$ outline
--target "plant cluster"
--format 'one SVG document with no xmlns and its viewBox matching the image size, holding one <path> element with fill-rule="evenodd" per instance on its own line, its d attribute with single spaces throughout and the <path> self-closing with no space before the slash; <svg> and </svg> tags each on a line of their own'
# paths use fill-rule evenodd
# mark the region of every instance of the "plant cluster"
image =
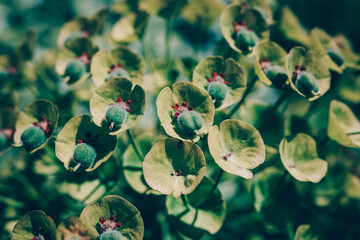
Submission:
<svg viewBox="0 0 360 240">
<path fill-rule="evenodd" d="M 353 51 L 350 43 L 343 35 L 333 36 L 318 28 L 309 31 L 304 28 L 291 10 L 276 0 L 235 0 L 231 2 L 218 0 L 129 0 L 110 4 L 89 16 L 78 16 L 62 25 L 58 33 L 56 46 L 43 50 L 34 32 L 29 32 L 19 44 L 0 55 L 0 214 L 0 232 L 12 239 L 54 240 L 59 239 L 114 239 L 131 240 L 152 239 L 358 239 L 360 226 L 360 122 L 358 118 L 360 99 L 360 55 Z"/>
</svg>

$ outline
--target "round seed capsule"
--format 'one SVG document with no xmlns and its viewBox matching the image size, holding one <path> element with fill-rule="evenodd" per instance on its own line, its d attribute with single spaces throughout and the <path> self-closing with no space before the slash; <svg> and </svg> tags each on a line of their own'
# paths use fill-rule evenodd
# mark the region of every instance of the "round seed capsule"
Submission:
<svg viewBox="0 0 360 240">
<path fill-rule="evenodd" d="M 86 66 L 84 62 L 82 60 L 78 59 L 72 59 L 68 64 L 65 70 L 65 72 L 64 76 L 68 76 L 70 78 L 69 81 L 69 82 L 73 82 L 81 78 L 81 77 L 86 71 Z"/>
<path fill-rule="evenodd" d="M 191 111 L 187 112 L 184 112 L 178 116 L 178 124 L 181 129 L 189 133 L 193 133 L 197 130 L 201 129 L 203 125 L 203 121 L 201 115 L 195 111 Z"/>
<path fill-rule="evenodd" d="M 81 166 L 84 168 L 89 168 L 96 158 L 97 154 L 94 148 L 88 144 L 86 143 L 80 143 L 76 145 L 73 155 L 73 159 L 76 163 L 81 164 Z"/>
<path fill-rule="evenodd" d="M 118 105 L 112 105 L 108 107 L 105 114 L 105 118 L 109 127 L 110 130 L 116 130 L 120 129 L 121 125 L 125 122 L 126 119 L 128 114 L 126 110 L 120 106 Z"/>
<path fill-rule="evenodd" d="M 124 239 L 122 235 L 119 231 L 107 231 L 109 232 L 105 232 L 100 235 L 100 240 L 122 240 Z"/>
<path fill-rule="evenodd" d="M 306 72 L 304 72 L 296 82 L 296 88 L 302 93 L 306 96 L 308 96 L 312 94 L 312 92 L 318 93 L 318 87 L 319 89 L 318 83 L 315 77 L 312 73 Z"/>
<path fill-rule="evenodd" d="M 7 138 L 5 134 L 1 131 L 0 132 L 0 151 L 6 148 L 7 146 Z"/>
<path fill-rule="evenodd" d="M 30 151 L 40 146 L 45 142 L 46 138 L 45 133 L 41 128 L 34 126 L 30 126 L 23 132 L 21 136 L 21 140 L 23 143 L 26 150 Z"/>
<path fill-rule="evenodd" d="M 130 76 L 127 71 L 121 68 L 117 68 L 113 70 L 108 76 L 106 80 L 108 81 L 109 80 L 112 78 L 117 77 L 122 77 L 130 79 Z"/>
<path fill-rule="evenodd" d="M 328 49 L 327 53 L 329 56 L 333 61 L 334 62 L 339 66 L 342 66 L 344 63 L 344 59 L 337 53 L 333 51 L 329 50 Z"/>
<path fill-rule="evenodd" d="M 228 86 L 225 85 L 225 84 L 218 81 L 217 81 L 210 83 L 207 90 L 212 99 L 216 101 L 223 101 L 227 96 L 229 92 Z"/>
<path fill-rule="evenodd" d="M 270 80 L 276 87 L 280 87 L 284 85 L 288 78 L 288 76 L 284 68 L 280 66 L 272 66 L 266 73 L 266 75 Z"/>
<path fill-rule="evenodd" d="M 245 29 L 237 33 L 237 45 L 238 45 L 240 49 L 247 50 L 250 48 L 255 46 L 258 41 L 258 37 L 256 35 L 254 31 Z"/>
</svg>

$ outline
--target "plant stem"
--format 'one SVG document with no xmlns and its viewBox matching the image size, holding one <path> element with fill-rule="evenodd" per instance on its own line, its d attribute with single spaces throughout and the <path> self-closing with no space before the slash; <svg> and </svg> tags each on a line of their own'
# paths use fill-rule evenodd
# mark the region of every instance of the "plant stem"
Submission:
<svg viewBox="0 0 360 240">
<path fill-rule="evenodd" d="M 348 136 L 355 135 L 356 135 L 360 134 L 360 132 L 350 132 L 352 133 L 347 133 Z"/>
<path fill-rule="evenodd" d="M 129 139 L 129 140 L 133 147 L 135 152 L 139 158 L 140 160 L 144 161 L 144 157 L 143 156 L 139 150 L 136 144 L 130 131 L 130 129 L 127 130 L 127 135 Z"/>
<path fill-rule="evenodd" d="M 285 170 L 277 184 L 274 190 L 269 196 L 273 201 L 281 189 L 283 184 L 284 183 L 286 178 L 288 174 L 288 172 L 289 171 Z"/>
<path fill-rule="evenodd" d="M 170 59 L 171 57 L 170 52 L 171 28 L 171 18 L 170 18 L 166 21 L 165 38 L 165 59 L 164 57 L 166 68 L 166 72 L 168 78 L 168 76 L 170 71 L 171 65 Z"/>
<path fill-rule="evenodd" d="M 184 194 L 182 194 L 180 195 L 183 203 L 183 205 L 187 207 L 188 205 L 186 198 Z"/>
<path fill-rule="evenodd" d="M 229 114 L 228 113 L 227 119 L 230 119 L 240 107 L 243 103 L 245 100 L 247 96 L 252 90 L 256 82 L 257 78 L 257 76 L 255 76 L 246 88 L 243 95 L 242 99 L 236 104 Z"/>
<path fill-rule="evenodd" d="M 288 89 L 284 89 L 282 93 L 278 99 L 277 100 L 272 107 L 272 111 L 276 111 L 278 108 L 283 102 L 287 97 L 288 95 Z"/>
<path fill-rule="evenodd" d="M 222 170 L 224 169 L 220 169 L 219 174 L 218 172 L 217 178 L 212 188 L 208 194 L 208 197 L 214 192 L 220 182 L 222 176 L 224 171 Z"/>
</svg>

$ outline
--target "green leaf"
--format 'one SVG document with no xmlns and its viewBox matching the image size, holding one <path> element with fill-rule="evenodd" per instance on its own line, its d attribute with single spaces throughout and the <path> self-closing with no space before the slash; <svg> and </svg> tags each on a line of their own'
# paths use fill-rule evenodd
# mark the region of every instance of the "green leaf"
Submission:
<svg viewBox="0 0 360 240">
<path fill-rule="evenodd" d="M 204 155 L 200 148 L 195 144 L 189 141 L 183 141 L 175 139 L 166 139 L 158 142 L 154 145 L 145 157 L 143 164 L 143 171 L 145 179 L 151 188 L 167 195 L 173 194 L 174 197 L 178 197 L 182 194 L 188 194 L 194 190 L 204 176 L 206 163 Z"/>
<path fill-rule="evenodd" d="M 338 80 L 337 83 L 338 84 L 336 89 L 337 93 L 340 97 L 346 101 L 351 103 L 356 104 L 360 103 L 360 93 L 359 95 L 360 89 L 360 71 L 355 69 L 350 68 L 346 68 L 343 72 L 343 73 Z"/>
<path fill-rule="evenodd" d="M 289 53 L 287 61 L 287 67 L 289 78 L 291 78 L 296 66 L 303 66 L 306 68 L 306 72 L 311 74 L 315 77 L 318 84 L 318 91 L 316 95 L 311 94 L 307 96 L 300 92 L 295 85 L 294 79 L 291 80 L 290 83 L 291 88 L 297 92 L 300 95 L 306 98 L 307 100 L 312 101 L 318 98 L 327 92 L 330 87 L 330 73 L 328 68 L 322 60 L 322 59 L 318 54 L 313 51 L 307 51 L 302 47 L 294 47 Z"/>
<path fill-rule="evenodd" d="M 141 86 L 137 85 L 133 86 L 133 83 L 129 80 L 125 78 L 121 78 L 116 77 L 111 79 L 104 84 L 97 88 L 94 94 L 90 100 L 90 110 L 95 124 L 106 129 L 108 129 L 111 135 L 117 135 L 122 132 L 136 125 L 141 119 L 144 113 L 146 100 L 145 92 Z M 119 97 L 125 102 L 131 99 L 131 103 L 129 106 L 130 110 L 127 114 L 127 116 L 125 120 L 119 129 L 110 130 L 108 123 L 105 118 L 106 112 L 108 108 L 111 104 L 116 104 Z"/>
<path fill-rule="evenodd" d="M 136 153 L 132 145 L 128 145 L 123 155 L 123 168 L 125 177 L 127 181 L 132 188 L 139 193 L 144 194 L 154 194 L 158 195 L 159 193 L 158 191 L 154 190 L 146 183 L 143 172 L 143 159 L 140 159 Z M 154 137 L 151 135 L 145 133 L 135 138 L 135 142 L 138 147 L 140 152 L 144 156 L 149 152 L 153 145 Z"/>
<path fill-rule="evenodd" d="M 98 236 L 100 235 L 101 224 L 99 220 L 102 216 L 107 220 L 109 220 L 110 216 L 115 215 L 116 219 L 116 222 L 120 222 L 121 226 L 118 230 L 122 235 L 125 240 L 142 240 L 144 233 L 144 224 L 140 214 L 136 207 L 121 197 L 113 195 L 109 195 L 101 199 L 99 203 L 95 202 L 89 204 L 85 207 L 81 213 L 80 218 L 81 221 L 85 222 L 91 226 L 91 234 Z"/>
<path fill-rule="evenodd" d="M 216 21 L 217 21 L 221 13 L 226 6 L 223 2 L 216 0 L 197 0 L 195 1 L 189 1 L 189 2 L 181 12 L 181 16 L 186 20 L 193 25 L 197 25 L 198 24 L 205 28 L 209 28 Z"/>
<path fill-rule="evenodd" d="M 216 101 L 215 104 L 216 110 L 220 110 L 225 108 L 241 100 L 244 91 L 246 87 L 246 78 L 243 71 L 242 67 L 238 64 L 232 59 L 226 59 L 226 61 L 220 56 L 213 57 L 208 57 L 204 59 L 198 64 L 194 70 L 193 75 L 193 83 L 199 87 L 207 91 L 210 83 L 208 79 L 213 78 L 212 73 L 214 72 L 219 75 L 224 73 L 225 75 L 224 81 L 230 83 L 226 86 L 229 90 L 229 91 L 226 97 L 223 101 Z"/>
<path fill-rule="evenodd" d="M 348 106 L 343 103 L 336 100 L 333 100 L 330 105 L 329 116 L 329 120 L 328 124 L 327 131 L 329 138 L 335 141 L 342 146 L 360 148 L 360 122 L 352 111 Z"/>
<path fill-rule="evenodd" d="M 219 126 L 213 126 L 209 133 L 208 142 L 210 152 L 216 163 L 225 171 L 229 173 L 241 176 L 247 179 L 252 178 L 254 174 L 248 169 L 253 169 L 265 161 L 265 146 L 260 134 L 254 127 L 244 122 L 237 120 L 225 120 Z"/>
<path fill-rule="evenodd" d="M 308 135 L 302 133 L 298 133 L 294 138 L 287 137 L 282 140 L 279 147 L 280 155 L 283 165 L 292 176 L 299 181 L 307 182 L 308 181 L 316 183 L 320 181 L 325 175 L 327 171 L 328 166 L 327 162 L 319 158 L 317 153 L 316 146 L 316 142 Z"/>
<path fill-rule="evenodd" d="M 85 142 L 91 142 L 91 146 L 95 148 L 96 154 L 96 158 L 90 167 L 86 168 L 85 171 L 93 171 L 109 158 L 112 154 L 116 146 L 117 141 L 115 136 L 108 135 L 103 128 L 99 127 L 93 123 L 90 116 L 86 115 L 80 115 L 70 119 L 59 133 L 55 142 L 55 149 L 56 155 L 64 165 L 66 169 L 72 170 L 77 164 L 74 162 L 73 157 L 74 151 L 79 140 L 83 140 Z"/>
<path fill-rule="evenodd" d="M 150 17 L 148 13 L 143 11 L 136 11 L 138 12 L 134 12 L 128 13 L 118 20 L 114 25 L 110 33 L 111 36 L 114 41 L 118 42 L 127 43 L 142 39 L 144 34 Z"/>
<path fill-rule="evenodd" d="M 172 196 L 167 196 L 166 201 L 166 205 L 167 211 L 175 225 L 177 230 L 178 230 L 185 235 L 190 237 L 194 237 L 194 233 L 197 235 L 202 232 L 208 232 L 211 234 L 217 233 L 221 228 L 225 218 L 226 212 L 226 203 L 223 199 L 221 193 L 217 187 L 213 192 L 212 190 L 214 183 L 208 177 L 204 177 L 196 189 L 185 197 L 187 200 L 187 205 L 184 204 L 181 198 L 176 198 Z"/>
<path fill-rule="evenodd" d="M 126 71 L 130 76 L 130 80 L 134 83 L 141 84 L 143 80 L 145 69 L 145 64 L 142 58 L 128 48 L 124 46 L 119 46 L 110 52 L 105 49 L 101 50 L 94 55 L 91 62 L 90 71 L 92 75 L 92 79 L 96 87 L 98 87 L 105 83 L 109 75 L 110 68 L 112 65 L 116 66 L 121 63 L 122 69 Z"/>
<path fill-rule="evenodd" d="M 169 19 L 178 15 L 184 6 L 186 6 L 188 2 L 188 0 L 142 0 L 140 3 L 140 8 L 152 14 L 157 15 L 163 18 L 168 19 Z"/>
<path fill-rule="evenodd" d="M 46 240 L 56 240 L 56 228 L 53 220 L 42 211 L 38 210 L 34 210 L 29 212 L 18 221 L 13 230 L 11 234 L 11 240 L 23 240 L 32 239 L 37 236 L 40 232 L 44 233 L 42 235 Z M 39 231 L 40 227 L 42 230 Z"/>
<path fill-rule="evenodd" d="M 51 122 L 50 128 L 50 132 L 46 136 L 46 140 L 39 147 L 30 150 L 30 153 L 33 153 L 38 150 L 44 147 L 49 140 L 56 129 L 58 121 L 59 114 L 58 109 L 51 101 L 43 99 L 39 99 L 41 100 L 36 100 L 26 105 L 20 112 L 15 126 L 16 130 L 14 134 L 14 146 L 18 147 L 23 145 L 21 138 L 22 133 L 29 127 L 36 123 L 40 122 L 44 116 L 48 122 Z"/>
<path fill-rule="evenodd" d="M 91 226 L 84 221 L 81 220 L 77 217 L 73 216 L 66 219 L 62 222 L 60 224 L 57 228 L 56 233 L 56 238 L 59 239 L 80 239 L 85 238 L 90 240 L 94 240 L 96 239 L 98 235 L 91 231 Z"/>
<path fill-rule="evenodd" d="M 214 105 L 208 93 L 191 83 L 182 81 L 176 83 L 172 85 L 172 90 L 168 87 L 164 88 L 160 93 L 156 101 L 157 111 L 158 116 L 165 131 L 169 136 L 185 140 L 187 139 L 191 140 L 195 142 L 199 140 L 201 136 L 205 135 L 210 129 L 213 123 L 214 115 L 215 112 Z M 197 133 L 193 134 L 189 134 L 180 129 L 177 120 L 174 116 L 175 111 L 172 107 L 175 103 L 182 104 L 182 102 L 187 102 L 189 106 L 193 107 L 194 111 L 195 111 L 201 115 L 203 122 L 203 127 L 199 129 Z"/>
<path fill-rule="evenodd" d="M 268 26 L 265 20 L 262 15 L 257 9 L 249 7 L 242 9 L 241 5 L 232 4 L 225 9 L 221 15 L 220 20 L 220 24 L 222 33 L 225 39 L 228 43 L 232 49 L 240 53 L 249 54 L 251 52 L 244 52 L 243 50 L 239 49 L 236 43 L 234 36 L 234 22 L 241 24 L 243 21 L 246 25 L 246 29 L 252 29 L 256 33 L 258 37 L 267 38 L 268 33 L 266 31 L 268 30 Z"/>
<path fill-rule="evenodd" d="M 261 42 L 256 48 L 255 51 L 255 74 L 258 76 L 259 80 L 269 86 L 274 86 L 274 83 L 267 77 L 266 72 L 264 72 L 261 65 L 260 66 L 260 61 L 264 61 L 265 57 L 266 58 L 268 59 L 271 66 L 277 66 L 282 67 L 286 72 L 286 59 L 287 55 L 286 51 L 282 48 L 276 43 L 271 41 Z M 286 85 L 288 82 L 288 80 L 286 80 Z"/>
<path fill-rule="evenodd" d="M 300 225 L 297 229 L 294 240 L 315 240 L 319 239 L 317 235 L 313 232 L 310 225 Z"/>
</svg>

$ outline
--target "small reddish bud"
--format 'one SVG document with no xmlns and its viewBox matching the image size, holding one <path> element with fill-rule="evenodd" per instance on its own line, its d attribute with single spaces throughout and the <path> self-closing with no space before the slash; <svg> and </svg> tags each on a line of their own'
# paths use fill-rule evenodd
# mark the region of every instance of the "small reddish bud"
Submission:
<svg viewBox="0 0 360 240">
<path fill-rule="evenodd" d="M 212 77 L 215 78 L 217 77 L 217 73 L 216 72 L 212 72 Z"/>
<path fill-rule="evenodd" d="M 112 221 L 112 222 L 116 220 L 116 219 L 115 215 L 112 215 L 109 220 Z"/>
<path fill-rule="evenodd" d="M 298 70 L 299 69 L 299 65 L 296 65 L 295 68 L 295 70 Z"/>
<path fill-rule="evenodd" d="M 131 100 L 127 100 L 126 103 L 126 105 L 130 105 L 131 104 Z"/>
<path fill-rule="evenodd" d="M 103 224 L 105 223 L 106 219 L 104 217 L 100 217 L 102 218 L 99 218 L 100 223 Z"/>
<path fill-rule="evenodd" d="M 112 71 L 115 67 L 115 65 L 111 65 L 110 68 Z"/>
<path fill-rule="evenodd" d="M 175 113 L 174 116 L 175 118 L 179 117 L 180 114 L 179 113 Z"/>
<path fill-rule="evenodd" d="M 80 139 L 79 138 L 78 143 L 83 143 L 84 141 Z"/>
<path fill-rule="evenodd" d="M 209 83 L 210 82 L 213 82 L 215 80 L 212 78 L 208 78 Z"/>
<path fill-rule="evenodd" d="M 306 67 L 304 65 L 300 67 L 302 68 L 299 70 L 304 71 L 306 70 Z"/>
<path fill-rule="evenodd" d="M 34 122 L 33 125 L 37 127 L 39 126 L 39 123 L 38 122 Z"/>
<path fill-rule="evenodd" d="M 222 73 L 220 76 L 223 78 L 225 78 L 225 73 Z"/>
<path fill-rule="evenodd" d="M 233 24 L 234 27 L 237 27 L 239 24 L 238 23 L 234 21 Z"/>
<path fill-rule="evenodd" d="M 119 222 L 118 221 L 115 225 L 115 228 L 120 228 L 122 224 Z"/>
<path fill-rule="evenodd" d="M 122 68 L 122 64 L 120 63 L 119 62 L 117 66 L 119 67 L 117 68 Z"/>
<path fill-rule="evenodd" d="M 188 103 L 184 101 L 182 104 L 182 106 L 187 107 L 188 105 Z"/>
<path fill-rule="evenodd" d="M 188 110 L 191 111 L 193 110 L 193 107 L 189 107 Z"/>
<path fill-rule="evenodd" d="M 267 58 L 263 58 L 264 62 L 269 62 L 269 59 Z"/>
<path fill-rule="evenodd" d="M 117 103 L 118 103 L 122 102 L 122 98 L 120 97 L 117 98 Z"/>
</svg>

